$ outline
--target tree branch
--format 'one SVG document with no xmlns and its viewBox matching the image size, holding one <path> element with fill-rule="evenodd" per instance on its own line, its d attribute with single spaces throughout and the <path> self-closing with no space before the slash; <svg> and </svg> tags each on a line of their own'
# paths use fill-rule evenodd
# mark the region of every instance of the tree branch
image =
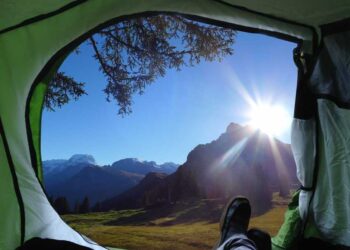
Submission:
<svg viewBox="0 0 350 250">
<path fill-rule="evenodd" d="M 94 37 L 93 36 L 89 37 L 89 39 L 91 43 L 95 53 L 96 57 L 100 64 L 103 71 L 106 75 L 112 79 L 114 79 L 112 75 L 110 74 L 106 68 L 105 63 L 102 58 L 102 57 L 99 52 L 98 50 L 96 41 L 92 38 Z"/>
<path fill-rule="evenodd" d="M 147 51 L 142 49 L 136 46 L 134 46 L 123 41 L 119 38 L 117 36 L 113 35 L 111 31 L 102 31 L 98 33 L 103 34 L 111 37 L 116 41 L 120 43 L 126 47 L 127 47 L 138 52 L 145 53 L 149 52 Z"/>
</svg>

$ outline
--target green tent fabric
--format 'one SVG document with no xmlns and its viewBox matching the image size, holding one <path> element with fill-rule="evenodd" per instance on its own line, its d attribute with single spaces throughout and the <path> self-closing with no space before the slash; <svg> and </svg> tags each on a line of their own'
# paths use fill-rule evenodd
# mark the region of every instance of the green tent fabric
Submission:
<svg viewBox="0 0 350 250">
<path fill-rule="evenodd" d="M 49 1 L 1 0 L 0 5 L 0 177 L 1 194 L 0 213 L 0 249 L 14 249 L 29 239 L 37 237 L 71 241 L 95 249 L 104 249 L 73 230 L 63 222 L 48 202 L 41 185 L 40 127 L 43 97 L 46 89 L 46 84 L 67 53 L 91 33 L 113 22 L 138 15 L 150 15 L 160 13 L 175 13 L 249 32 L 257 32 L 296 42 L 302 52 L 302 66 L 299 70 L 295 117 L 292 135 L 292 146 L 298 169 L 298 176 L 304 187 L 299 195 L 298 211 L 303 223 L 303 232 L 306 237 L 316 236 L 321 237 L 332 243 L 350 246 L 350 214 L 348 210 L 349 198 L 348 194 L 350 179 L 349 166 L 350 162 L 348 149 L 350 122 L 350 79 L 349 58 L 350 2 L 346 0 L 329 1 L 325 0 L 287 0 L 283 1 L 269 0 L 175 0 L 53 0 Z M 298 215 L 295 208 L 291 216 Z M 291 218 L 287 215 L 286 222 Z"/>
<path fill-rule="evenodd" d="M 277 236 L 272 238 L 272 249 L 278 250 L 281 249 L 286 249 L 291 248 L 296 246 L 298 238 L 298 233 L 302 227 L 301 218 L 299 214 L 298 203 L 300 191 L 297 191 L 293 196 L 291 201 L 285 214 L 285 220 L 279 231 Z"/>
</svg>

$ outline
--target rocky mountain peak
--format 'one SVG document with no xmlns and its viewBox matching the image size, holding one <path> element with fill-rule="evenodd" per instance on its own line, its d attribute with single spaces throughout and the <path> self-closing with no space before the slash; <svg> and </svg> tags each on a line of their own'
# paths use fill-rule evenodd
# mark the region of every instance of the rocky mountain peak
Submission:
<svg viewBox="0 0 350 250">
<path fill-rule="evenodd" d="M 72 156 L 71 157 L 68 161 L 69 164 L 87 164 L 96 165 L 96 162 L 93 156 L 92 155 L 84 154 L 76 154 Z"/>
<path fill-rule="evenodd" d="M 166 202 L 170 203 L 190 198 L 205 199 L 227 199 L 237 195 L 243 195 L 249 198 L 254 208 L 254 213 L 259 214 L 268 210 L 271 206 L 273 192 L 278 192 L 283 196 L 288 194 L 290 189 L 297 183 L 295 164 L 289 147 L 284 144 L 249 126 L 242 126 L 231 122 L 224 133 L 210 143 L 198 145 L 188 154 L 187 161 L 177 169 L 175 173 L 165 177 L 153 173 L 148 175 L 131 191 L 126 192 L 106 203 L 108 209 L 114 208 L 116 209 L 132 207 L 152 206 Z"/>
</svg>

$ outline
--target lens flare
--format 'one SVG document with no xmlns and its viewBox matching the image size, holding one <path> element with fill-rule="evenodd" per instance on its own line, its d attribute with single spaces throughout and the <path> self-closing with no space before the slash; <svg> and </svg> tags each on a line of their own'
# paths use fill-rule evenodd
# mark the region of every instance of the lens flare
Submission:
<svg viewBox="0 0 350 250">
<path fill-rule="evenodd" d="M 270 136 L 279 136 L 283 134 L 289 128 L 291 120 L 290 116 L 286 110 L 282 106 L 265 104 L 263 103 L 259 103 L 251 106 L 251 110 L 248 114 L 249 119 L 248 124 L 253 127 L 262 131 Z"/>
<path fill-rule="evenodd" d="M 271 137 L 282 137 L 288 134 L 292 121 L 292 117 L 282 104 L 284 100 L 273 98 L 277 94 L 272 92 L 270 95 L 265 95 L 259 91 L 258 84 L 254 83 L 254 79 L 250 79 L 252 87 L 253 88 L 249 91 L 246 86 L 241 80 L 232 67 L 228 65 L 224 64 L 223 68 L 225 73 L 226 79 L 232 88 L 233 91 L 237 92 L 246 104 L 246 109 L 242 106 L 242 123 L 246 124 L 265 133 Z"/>
</svg>

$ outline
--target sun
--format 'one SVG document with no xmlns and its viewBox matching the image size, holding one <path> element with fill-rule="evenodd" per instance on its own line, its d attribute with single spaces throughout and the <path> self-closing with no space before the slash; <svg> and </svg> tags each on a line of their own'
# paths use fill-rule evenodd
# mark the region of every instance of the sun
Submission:
<svg viewBox="0 0 350 250">
<path fill-rule="evenodd" d="M 290 126 L 291 118 L 286 109 L 281 106 L 277 105 L 272 105 L 260 103 L 252 106 L 250 111 L 248 114 L 249 119 L 248 124 L 253 127 L 260 130 L 268 135 L 273 137 L 282 135 Z"/>
</svg>

